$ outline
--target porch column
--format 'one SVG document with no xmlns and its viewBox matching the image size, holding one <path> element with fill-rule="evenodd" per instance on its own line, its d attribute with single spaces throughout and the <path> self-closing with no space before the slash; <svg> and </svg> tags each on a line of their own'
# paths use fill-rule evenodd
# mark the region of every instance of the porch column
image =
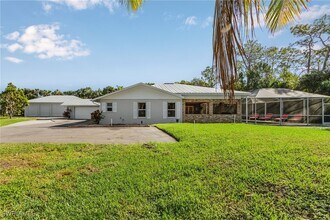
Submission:
<svg viewBox="0 0 330 220">
<path fill-rule="evenodd" d="M 254 99 L 255 105 L 255 125 L 257 121 L 256 117 L 257 109 L 257 104 L 256 99 Z"/>
<path fill-rule="evenodd" d="M 283 101 L 281 97 L 280 100 L 280 125 L 282 125 L 282 121 L 283 109 Z"/>
<path fill-rule="evenodd" d="M 303 110 L 304 124 L 306 121 L 306 101 L 307 100 L 303 99 Z"/>
<path fill-rule="evenodd" d="M 324 117 L 325 119 L 325 113 L 324 102 L 324 98 L 322 98 L 322 125 L 324 125 L 325 121 Z"/>
<path fill-rule="evenodd" d="M 213 100 L 209 102 L 209 114 L 212 115 L 213 115 L 213 102 L 214 104 Z"/>
<path fill-rule="evenodd" d="M 247 109 L 245 109 L 246 113 L 246 123 L 248 123 L 248 99 L 246 96 L 246 104 L 245 108 Z"/>
<path fill-rule="evenodd" d="M 251 99 L 251 114 L 255 113 L 254 112 L 254 105 L 252 97 Z"/>
<path fill-rule="evenodd" d="M 309 109 L 310 111 L 309 106 L 309 99 L 308 97 L 306 101 L 307 109 L 307 125 L 309 125 L 309 116 L 310 112 Z"/>
<path fill-rule="evenodd" d="M 267 103 L 265 101 L 264 106 L 264 113 L 266 117 L 267 111 Z"/>
</svg>

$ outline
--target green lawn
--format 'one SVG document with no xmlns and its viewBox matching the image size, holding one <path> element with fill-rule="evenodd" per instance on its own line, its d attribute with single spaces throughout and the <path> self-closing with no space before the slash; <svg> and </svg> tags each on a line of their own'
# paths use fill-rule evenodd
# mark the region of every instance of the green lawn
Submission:
<svg viewBox="0 0 330 220">
<path fill-rule="evenodd" d="M 0 117 L 0 127 L 3 126 L 4 126 L 20 122 L 24 121 L 33 120 L 34 120 L 34 118 L 22 117 L 14 117 L 10 119 L 9 117 Z"/>
<path fill-rule="evenodd" d="M 0 149 L 0 218 L 35 219 L 164 219 L 253 219 L 329 219 L 330 201 L 330 131 L 319 129 L 248 125 L 242 124 L 172 124 L 157 125 L 177 138 L 179 143 L 134 145 L 53 144 L 1 144 Z"/>
</svg>

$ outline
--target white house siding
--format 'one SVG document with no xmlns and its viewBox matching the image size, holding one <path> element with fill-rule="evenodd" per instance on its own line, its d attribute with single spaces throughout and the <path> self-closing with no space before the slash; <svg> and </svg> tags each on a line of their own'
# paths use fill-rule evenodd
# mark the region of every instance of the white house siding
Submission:
<svg viewBox="0 0 330 220">
<path fill-rule="evenodd" d="M 167 104 L 165 110 L 163 102 L 171 102 L 178 103 L 181 107 L 181 97 L 153 87 L 142 84 L 138 84 L 133 87 L 128 88 L 121 91 L 104 96 L 98 99 L 101 104 L 99 108 L 103 111 L 104 119 L 101 120 L 100 124 L 110 124 L 111 122 L 114 124 L 143 124 L 166 123 L 181 122 L 182 118 L 181 110 L 175 117 L 167 117 Z M 138 117 L 138 111 L 137 107 L 139 102 L 146 103 L 146 117 L 142 118 Z M 113 111 L 109 113 L 106 109 L 106 103 L 112 103 Z M 164 113 L 166 110 L 166 118 Z"/>
<path fill-rule="evenodd" d="M 114 99 L 102 99 L 101 102 L 101 109 L 103 110 L 104 119 L 101 120 L 101 124 L 111 124 L 111 120 L 113 124 L 148 124 L 163 123 L 167 123 L 182 122 L 182 115 L 181 110 L 176 112 L 175 117 L 167 117 L 167 104 L 165 109 L 164 107 L 164 103 L 171 102 L 177 103 L 180 107 L 182 104 L 181 100 L 175 99 L 165 99 L 167 100 L 161 99 L 157 100 L 151 99 L 120 99 L 122 100 Z M 146 117 L 140 118 L 137 113 L 137 107 L 133 106 L 140 102 L 144 102 L 147 106 L 146 113 Z M 117 112 L 112 112 L 104 111 L 106 109 L 102 109 L 103 103 L 116 103 L 117 107 Z"/>
</svg>

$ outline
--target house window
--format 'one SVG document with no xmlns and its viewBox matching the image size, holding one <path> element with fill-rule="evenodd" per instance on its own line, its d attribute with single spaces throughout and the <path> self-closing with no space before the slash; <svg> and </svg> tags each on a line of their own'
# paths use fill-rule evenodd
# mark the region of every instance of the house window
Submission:
<svg viewBox="0 0 330 220">
<path fill-rule="evenodd" d="M 168 103 L 167 106 L 168 112 L 167 110 L 168 116 L 169 117 L 175 117 L 175 103 Z"/>
<path fill-rule="evenodd" d="M 138 103 L 138 117 L 142 117 L 140 118 L 146 117 L 146 103 Z"/>
<path fill-rule="evenodd" d="M 237 104 L 232 104 L 220 103 L 216 103 L 214 104 L 213 105 L 213 114 L 237 114 Z"/>
<path fill-rule="evenodd" d="M 188 114 L 208 114 L 209 112 L 208 103 L 202 102 L 204 103 L 200 102 L 192 102 L 190 103 L 186 103 L 185 106 L 185 113 Z"/>
<path fill-rule="evenodd" d="M 107 110 L 108 112 L 112 112 L 113 111 L 113 107 L 112 103 L 107 103 Z"/>
</svg>

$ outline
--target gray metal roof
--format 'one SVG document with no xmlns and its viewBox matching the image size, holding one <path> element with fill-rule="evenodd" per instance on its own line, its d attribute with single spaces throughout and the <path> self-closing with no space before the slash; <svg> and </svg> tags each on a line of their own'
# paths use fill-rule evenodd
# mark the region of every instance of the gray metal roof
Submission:
<svg viewBox="0 0 330 220">
<path fill-rule="evenodd" d="M 249 97 L 254 98 L 328 98 L 329 96 L 322 95 L 318 94 L 316 94 L 300 91 L 283 88 L 264 88 L 262 89 L 254 90 Z"/>
<path fill-rule="evenodd" d="M 68 101 L 77 100 L 81 99 L 79 97 L 68 95 L 53 95 L 51 96 L 47 96 L 33 99 L 29 100 L 29 103 L 62 103 Z"/>
<path fill-rule="evenodd" d="M 61 105 L 66 106 L 87 106 L 96 107 L 100 105 L 100 104 L 87 99 L 81 99 L 79 100 L 73 100 L 67 101 L 61 104 Z"/>
<path fill-rule="evenodd" d="M 221 89 L 216 90 L 215 88 L 206 87 L 190 85 L 181 84 L 171 83 L 167 83 L 163 84 L 157 84 L 153 85 L 153 86 L 166 91 L 177 94 L 219 94 L 223 95 L 223 91 Z M 247 95 L 250 93 L 239 91 L 235 91 L 235 94 Z"/>
<path fill-rule="evenodd" d="M 41 104 L 42 103 L 56 103 L 67 106 L 98 106 L 99 104 L 87 99 L 82 99 L 78 97 L 70 95 L 53 95 L 51 96 L 47 96 L 33 99 L 29 100 L 29 103 Z"/>
</svg>

